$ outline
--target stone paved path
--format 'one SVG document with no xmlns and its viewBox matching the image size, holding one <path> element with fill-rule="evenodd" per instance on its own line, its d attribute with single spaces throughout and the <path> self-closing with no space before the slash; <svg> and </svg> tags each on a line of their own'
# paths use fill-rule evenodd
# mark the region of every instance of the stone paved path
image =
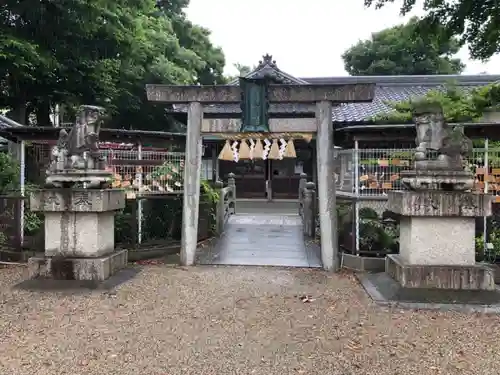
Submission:
<svg viewBox="0 0 500 375">
<path fill-rule="evenodd" d="M 216 244 L 214 249 L 204 257 L 200 258 L 199 264 L 242 265 L 305 267 L 321 267 L 321 263 L 318 257 L 315 245 L 306 243 L 303 236 L 301 219 L 299 216 L 271 215 L 263 214 L 259 215 L 235 215 L 230 217 L 225 232 Z"/>
<path fill-rule="evenodd" d="M 315 244 L 304 240 L 302 228 L 302 220 L 297 213 L 297 202 L 275 202 L 271 203 L 255 201 L 244 201 L 237 204 L 237 214 L 230 217 L 226 226 L 224 234 L 218 241 L 213 248 L 199 255 L 198 264 L 241 265 L 308 267 L 321 267 L 321 262 L 319 256 L 319 247 Z"/>
</svg>

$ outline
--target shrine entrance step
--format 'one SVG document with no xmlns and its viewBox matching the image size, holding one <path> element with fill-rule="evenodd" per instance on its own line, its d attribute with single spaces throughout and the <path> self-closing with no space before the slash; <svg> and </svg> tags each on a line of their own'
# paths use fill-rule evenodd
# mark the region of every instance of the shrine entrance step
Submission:
<svg viewBox="0 0 500 375">
<path fill-rule="evenodd" d="M 297 215 L 298 205 L 297 200 L 288 202 L 280 201 L 275 202 L 243 201 L 238 200 L 236 207 L 237 214 L 230 217 L 223 235 L 211 249 L 201 250 L 198 255 L 198 264 L 229 265 L 277 266 L 290 267 L 310 267 L 317 268 L 321 267 L 318 245 L 304 239 L 301 218 Z"/>
<path fill-rule="evenodd" d="M 236 204 L 236 213 L 240 215 L 275 215 L 298 216 L 299 204 L 297 199 L 287 199 L 267 201 L 267 199 L 237 199 Z"/>
</svg>

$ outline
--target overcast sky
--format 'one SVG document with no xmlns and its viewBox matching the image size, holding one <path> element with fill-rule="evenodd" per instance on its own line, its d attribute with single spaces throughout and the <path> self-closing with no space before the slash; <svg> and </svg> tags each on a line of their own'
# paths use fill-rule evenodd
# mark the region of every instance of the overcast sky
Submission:
<svg viewBox="0 0 500 375">
<path fill-rule="evenodd" d="M 344 51 L 359 40 L 370 38 L 371 33 L 406 21 L 410 17 L 400 18 L 398 4 L 388 6 L 380 10 L 368 9 L 363 8 L 363 0 L 254 0 L 250 1 L 232 0 L 192 0 L 187 12 L 190 21 L 212 30 L 211 40 L 216 45 L 222 47 L 226 57 L 226 70 L 228 74 L 236 74 L 233 63 L 239 63 L 251 66 L 255 65 L 265 53 L 271 54 L 281 69 L 292 75 L 300 77 L 323 76 L 346 76 L 341 56 Z M 495 56 L 487 64 L 469 60 L 467 50 L 465 49 L 458 55 L 467 64 L 464 74 L 477 74 L 483 72 L 494 74 L 500 74 L 500 56 Z"/>
</svg>

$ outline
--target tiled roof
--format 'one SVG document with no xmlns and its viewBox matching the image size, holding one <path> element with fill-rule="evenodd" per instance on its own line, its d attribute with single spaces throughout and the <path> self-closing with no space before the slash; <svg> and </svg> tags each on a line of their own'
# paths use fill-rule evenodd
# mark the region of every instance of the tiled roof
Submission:
<svg viewBox="0 0 500 375">
<path fill-rule="evenodd" d="M 332 114 L 332 122 L 359 122 L 370 121 L 376 115 L 387 113 L 394 110 L 387 104 L 391 102 L 402 102 L 409 99 L 422 97 L 428 92 L 432 90 L 442 90 L 445 86 L 399 86 L 395 87 L 387 86 L 376 86 L 374 100 L 370 103 L 357 103 L 343 104 L 333 109 Z M 473 89 L 478 86 L 461 86 L 461 89 L 468 91 Z"/>
<path fill-rule="evenodd" d="M 364 122 L 369 121 L 375 115 L 386 113 L 392 111 L 391 107 L 386 104 L 389 102 L 399 102 L 414 98 L 422 97 L 428 92 L 432 90 L 440 90 L 444 89 L 447 83 L 452 83 L 466 91 L 492 83 L 500 80 L 500 76 L 494 75 L 460 76 L 456 75 L 438 75 L 434 76 L 395 76 L 351 77 L 313 78 L 302 78 L 311 84 L 339 83 L 337 84 L 354 83 L 374 83 L 376 86 L 374 100 L 370 103 L 353 103 L 341 105 L 333 109 L 332 118 L 333 122 L 351 123 L 354 122 Z"/>
<path fill-rule="evenodd" d="M 2 129 L 12 127 L 22 126 L 22 125 L 6 117 L 7 116 L 0 115 L 0 129 Z M 0 143 L 2 143 L 3 144 L 8 142 L 6 138 L 0 137 Z"/>
<path fill-rule="evenodd" d="M 374 100 L 370 103 L 359 103 L 343 104 L 333 108 L 332 121 L 338 123 L 359 123 L 368 122 L 376 115 L 386 113 L 392 110 L 386 102 L 396 102 L 424 96 L 429 90 L 444 89 L 446 84 L 452 83 L 468 91 L 475 88 L 500 81 L 500 75 L 442 75 L 420 76 L 364 76 L 354 77 L 350 76 L 340 77 L 320 77 L 298 78 L 280 70 L 271 55 L 265 55 L 255 70 L 246 75 L 244 78 L 273 77 L 277 82 L 299 84 L 339 84 L 372 83 L 376 85 Z M 270 113 L 278 113 L 285 114 L 302 113 L 315 114 L 315 109 L 313 105 L 290 104 L 270 104 Z M 203 107 L 206 114 L 235 114 L 241 111 L 239 105 L 235 104 L 213 105 Z M 185 113 L 188 108 L 184 105 L 174 105 L 173 112 Z M 229 84 L 238 84 L 238 79 Z"/>
<path fill-rule="evenodd" d="M 5 116 L 1 115 L 0 116 L 0 128 L 18 127 L 22 125 L 12 120 Z"/>
<path fill-rule="evenodd" d="M 462 89 L 468 91 L 500 80 L 500 75 L 482 75 L 478 76 L 402 76 L 380 77 L 342 77 L 320 78 L 301 78 L 310 84 L 331 84 L 336 83 L 340 84 L 357 83 L 375 83 L 375 97 L 371 103 L 357 103 L 343 104 L 333 108 L 332 121 L 338 123 L 360 123 L 370 121 L 373 116 L 389 112 L 392 110 L 386 103 L 404 101 L 408 99 L 421 97 L 431 90 L 444 89 L 445 85 L 452 82 Z M 315 113 L 314 105 L 292 104 L 270 104 L 270 113 Z M 209 105 L 204 108 L 205 113 L 221 114 L 240 113 L 240 107 L 236 104 L 228 104 L 226 105 Z M 186 106 L 175 106 L 174 112 L 186 112 Z"/>
</svg>

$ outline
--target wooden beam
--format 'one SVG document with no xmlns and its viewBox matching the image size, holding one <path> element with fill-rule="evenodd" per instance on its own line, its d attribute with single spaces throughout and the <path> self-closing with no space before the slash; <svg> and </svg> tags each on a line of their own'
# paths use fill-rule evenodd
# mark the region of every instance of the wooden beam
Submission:
<svg viewBox="0 0 500 375">
<path fill-rule="evenodd" d="M 321 101 L 329 101 L 335 103 L 368 102 L 373 101 L 375 84 L 323 84 L 321 85 L 271 85 L 269 89 L 269 101 L 276 103 L 315 103 Z M 232 104 L 240 103 L 241 99 L 241 90 L 239 86 L 220 85 L 204 86 L 188 86 L 147 84 L 146 88 L 148 100 L 152 101 L 176 104 L 194 102 L 199 102 L 203 104 Z"/>
</svg>

